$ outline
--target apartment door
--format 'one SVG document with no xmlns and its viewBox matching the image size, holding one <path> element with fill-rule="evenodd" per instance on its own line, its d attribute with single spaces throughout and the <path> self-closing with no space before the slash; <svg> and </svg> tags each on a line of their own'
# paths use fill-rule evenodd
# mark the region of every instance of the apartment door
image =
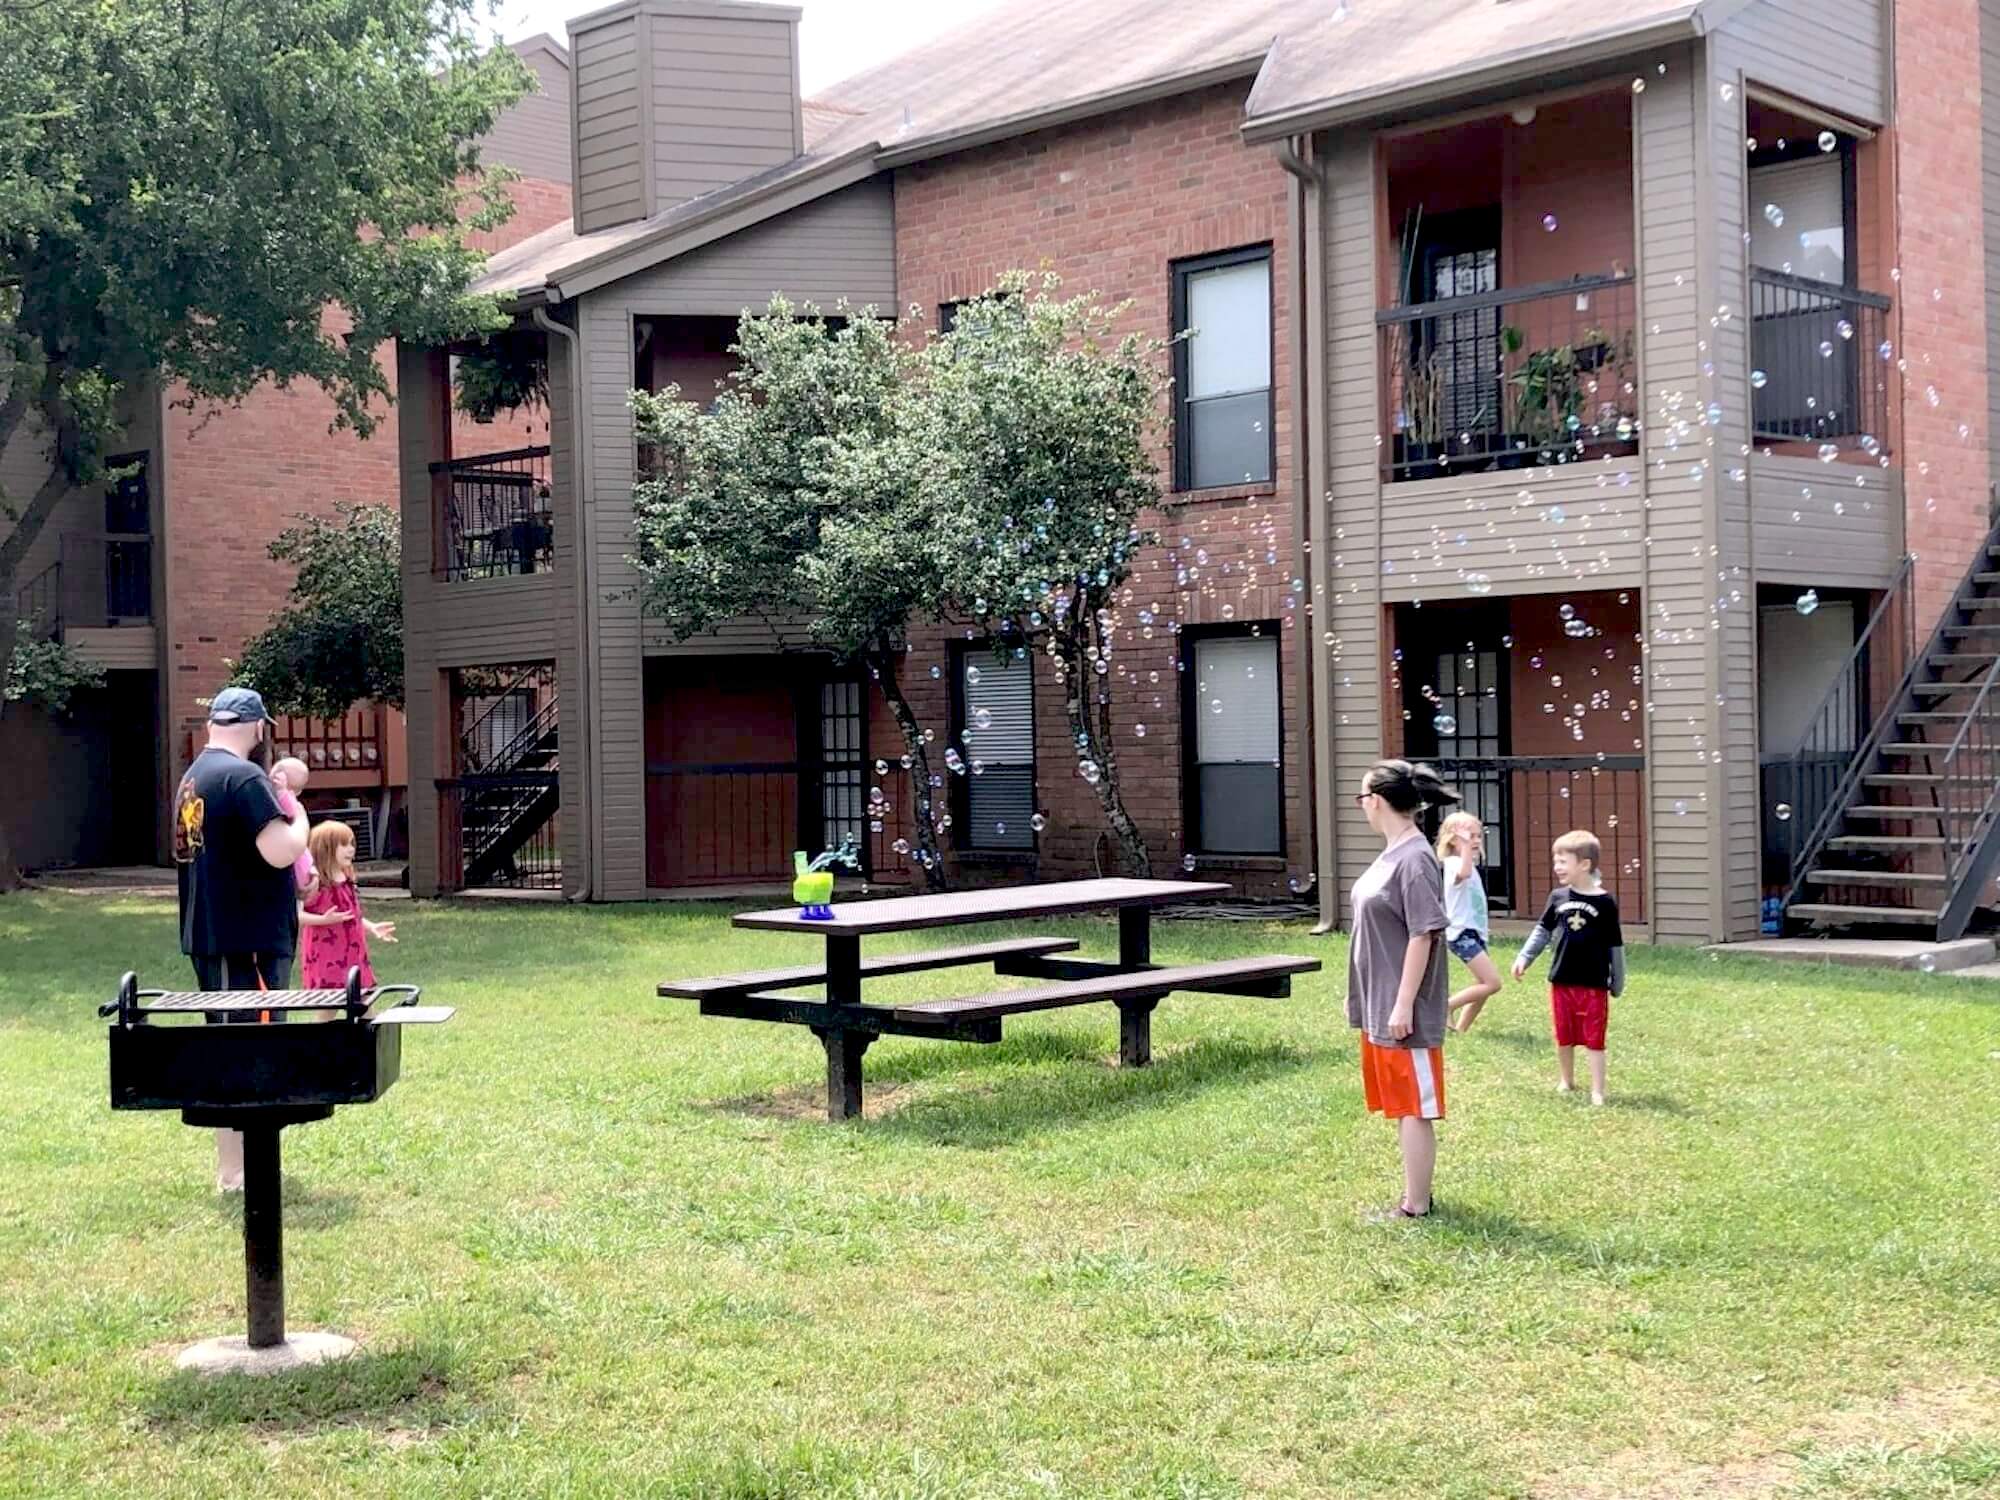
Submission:
<svg viewBox="0 0 2000 1500">
<path fill-rule="evenodd" d="M 1470 606 L 1398 610 L 1397 639 L 1402 643 L 1406 749 L 1411 758 L 1431 760 L 1460 795 L 1462 809 L 1480 818 L 1485 831 L 1482 877 L 1494 907 L 1512 907 L 1513 829 L 1510 773 L 1504 761 L 1510 752 L 1505 608 Z"/>
<path fill-rule="evenodd" d="M 1461 439 L 1479 440 L 1501 428 L 1500 308 L 1484 307 L 1460 313 L 1441 314 L 1432 324 L 1432 340 L 1442 387 L 1439 406 L 1446 444 L 1462 448 Z M 1474 212 L 1442 216 L 1425 230 L 1423 295 L 1430 301 L 1444 301 L 1498 290 L 1499 226 L 1493 213 Z"/>
</svg>

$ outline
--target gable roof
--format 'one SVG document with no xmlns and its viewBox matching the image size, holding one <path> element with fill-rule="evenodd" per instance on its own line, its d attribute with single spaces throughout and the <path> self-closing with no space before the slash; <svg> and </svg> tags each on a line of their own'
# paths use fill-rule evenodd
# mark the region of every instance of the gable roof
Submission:
<svg viewBox="0 0 2000 1500">
<path fill-rule="evenodd" d="M 1246 105 L 1245 140 L 1256 142 L 1357 121 L 1447 94 L 1465 95 L 1486 82 L 1498 87 L 1530 74 L 1612 60 L 1652 46 L 1694 39 L 1745 5 L 1739 0 L 1348 0 L 1322 8 L 1313 24 L 1286 31 L 1267 58 Z"/>
<path fill-rule="evenodd" d="M 678 204 L 652 217 L 582 235 L 561 224 L 492 257 L 475 288 L 518 302 L 565 299 L 662 261 L 884 170 L 1226 81 L 1255 79 L 1246 104 L 1245 139 L 1254 143 L 1388 112 L 1401 105 L 1565 66 L 1605 61 L 1652 45 L 1696 37 L 1752 0 L 1204 0 L 1010 0 L 958 27 L 838 82 L 802 104 L 805 152 L 790 162 Z"/>
</svg>

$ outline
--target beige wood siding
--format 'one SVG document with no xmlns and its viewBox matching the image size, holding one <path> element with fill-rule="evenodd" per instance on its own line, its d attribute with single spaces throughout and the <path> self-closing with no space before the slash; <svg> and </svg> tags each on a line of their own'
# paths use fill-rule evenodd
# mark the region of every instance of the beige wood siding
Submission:
<svg viewBox="0 0 2000 1500">
<path fill-rule="evenodd" d="M 714 655 L 729 656 L 750 656 L 777 653 L 790 646 L 796 650 L 804 644 L 804 636 L 795 628 L 775 628 L 764 620 L 744 617 L 730 622 L 705 635 L 677 641 L 656 621 L 648 619 L 643 623 L 642 650 L 646 657 Z"/>
<path fill-rule="evenodd" d="M 552 573 L 466 580 L 434 585 L 430 609 L 434 662 L 439 669 L 479 665 L 552 661 L 555 647 L 556 575 Z"/>
<path fill-rule="evenodd" d="M 1902 471 L 1844 464 L 1827 465 L 1810 458 L 1752 456 L 1750 478 L 1754 528 L 1753 546 L 1756 580 L 1805 586 L 1880 588 L 1893 578 L 1905 549 Z"/>
<path fill-rule="evenodd" d="M 482 144 L 484 161 L 513 168 L 527 178 L 566 183 L 572 180 L 572 153 L 570 143 L 571 85 L 569 68 L 551 53 L 538 48 L 523 57 L 538 79 L 539 91 L 522 100 L 502 116 Z"/>
<path fill-rule="evenodd" d="M 888 178 L 870 179 L 589 295 L 589 303 L 611 297 L 638 315 L 737 315 L 746 309 L 759 310 L 779 291 L 796 303 L 811 302 L 829 311 L 843 297 L 856 307 L 872 305 L 888 314 L 896 308 L 893 200 Z"/>
<path fill-rule="evenodd" d="M 1713 304 L 1697 323 L 1697 336 L 1708 344 L 1696 403 L 1722 419 L 1695 430 L 1714 442 L 1705 453 L 1705 482 L 1715 497 L 1715 537 L 1726 576 L 1714 580 L 1719 628 L 1710 632 L 1720 702 L 1711 703 L 1710 788 L 1724 893 L 1717 934 L 1732 941 L 1758 936 L 1761 893 L 1761 831 L 1757 745 L 1755 558 L 1752 489 L 1750 351 L 1746 92 L 1749 64 L 1760 60 L 1753 42 L 1739 36 L 1721 36 L 1710 42 L 1706 63 L 1696 120 L 1709 166 L 1704 298 Z M 1721 97 L 1724 83 L 1735 85 L 1728 100 Z"/>
<path fill-rule="evenodd" d="M 792 159 L 801 150 L 794 50 L 796 27 L 791 21 L 656 15 L 651 20 L 651 142 L 657 207 L 662 209 Z"/>
<path fill-rule="evenodd" d="M 116 628 L 88 629 L 66 629 L 64 639 L 83 659 L 105 670 L 154 670 L 158 661 L 158 637 L 155 627 L 126 625 Z"/>
<path fill-rule="evenodd" d="M 554 334 L 548 339 L 550 404 L 549 421 L 551 504 L 553 531 L 552 655 L 556 665 L 560 741 L 559 794 L 563 815 L 559 818 L 558 837 L 566 891 L 576 895 L 595 883 L 589 879 L 592 830 L 587 784 L 591 771 L 588 662 L 582 650 L 578 622 L 578 536 L 575 431 L 572 397 L 578 372 L 570 341 Z"/>
<path fill-rule="evenodd" d="M 1739 61 L 1750 79 L 1865 123 L 1880 124 L 1887 120 L 1889 54 L 1886 44 L 1887 0 L 1760 0 L 1727 21 L 1717 36 L 1727 55 Z"/>
<path fill-rule="evenodd" d="M 1715 895 L 1720 857 L 1716 833 L 1725 810 L 1712 804 L 1708 758 L 1717 663 L 1708 622 L 1717 562 L 1707 554 L 1713 535 L 1714 487 L 1692 467 L 1709 453 L 1699 442 L 1703 351 L 1708 325 L 1700 281 L 1712 263 L 1710 207 L 1697 152 L 1701 85 L 1689 56 L 1682 52 L 1636 99 L 1636 201 L 1639 205 L 1641 374 L 1643 384 L 1649 511 L 1642 599 L 1648 648 L 1646 749 L 1649 791 L 1650 918 L 1661 940 L 1706 940 L 1719 935 Z M 1689 420 L 1694 442 L 1676 431 L 1675 421 Z"/>
<path fill-rule="evenodd" d="M 1321 146 L 1325 169 L 1323 232 L 1326 298 L 1326 399 L 1324 439 L 1334 550 L 1314 564 L 1325 605 L 1317 612 L 1320 649 L 1330 653 L 1332 722 L 1322 730 L 1331 736 L 1334 786 L 1320 789 L 1336 809 L 1334 869 L 1320 874 L 1336 883 L 1339 920 L 1351 919 L 1348 892 L 1380 848 L 1349 795 L 1361 776 L 1381 754 L 1383 730 L 1379 681 L 1383 603 L 1381 527 L 1382 499 L 1376 439 L 1381 424 L 1375 303 L 1377 230 L 1374 143 L 1364 131 L 1327 137 Z"/>
<path fill-rule="evenodd" d="M 645 897 L 644 695 L 641 610 L 636 596 L 640 578 L 627 560 L 632 550 L 632 491 L 637 467 L 633 422 L 627 403 L 634 377 L 632 315 L 616 286 L 582 299 L 580 317 L 590 490 L 579 502 L 588 508 L 588 553 L 583 558 L 585 586 L 589 589 L 591 680 L 590 731 L 597 802 L 590 815 L 602 882 L 595 895 L 602 900 L 637 900 Z"/>
<path fill-rule="evenodd" d="M 1466 596 L 1468 574 L 1485 573 L 1494 596 L 1640 584 L 1643 552 L 1643 480 L 1636 457 L 1597 463 L 1387 485 L 1382 492 L 1382 561 L 1395 570 L 1382 572 L 1381 591 L 1384 603 Z"/>
<path fill-rule="evenodd" d="M 575 208 L 578 230 L 585 233 L 643 217 L 650 212 L 644 180 L 644 91 L 639 17 L 628 14 L 574 35 L 571 82 L 575 92 L 574 130 Z"/>
<path fill-rule="evenodd" d="M 433 538 L 433 498 L 429 464 L 442 450 L 441 402 L 442 358 L 428 350 L 397 344 L 398 440 L 401 507 L 402 580 L 404 589 L 405 705 L 409 767 L 407 802 L 411 892 L 418 897 L 433 896 L 439 889 L 437 776 L 442 774 L 436 752 L 443 717 L 448 713 L 437 660 L 435 605 L 439 587 L 431 577 Z"/>
</svg>

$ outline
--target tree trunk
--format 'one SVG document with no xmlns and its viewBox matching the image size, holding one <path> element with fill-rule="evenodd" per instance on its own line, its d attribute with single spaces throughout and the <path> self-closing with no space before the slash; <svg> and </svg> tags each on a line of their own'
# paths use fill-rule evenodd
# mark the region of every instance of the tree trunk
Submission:
<svg viewBox="0 0 2000 1500">
<path fill-rule="evenodd" d="M 1097 767 L 1099 775 L 1091 784 L 1107 824 L 1117 842 L 1126 873 L 1139 878 L 1152 878 L 1152 869 L 1146 840 L 1124 805 L 1117 757 L 1113 739 L 1113 719 L 1108 682 L 1100 687 L 1099 675 L 1085 653 L 1088 646 L 1095 644 L 1101 661 L 1105 643 L 1099 639 L 1094 604 L 1079 598 L 1074 609 L 1052 622 L 1057 658 L 1062 667 L 1066 711 L 1073 739 L 1079 743 L 1081 754 Z"/>
<path fill-rule="evenodd" d="M 900 687 L 898 666 L 903 654 L 891 643 L 872 648 L 865 657 L 900 728 L 910 760 L 910 781 L 920 863 L 928 890 L 935 892 L 947 889 L 948 883 L 937 839 L 937 821 L 926 747 L 921 728 Z"/>
</svg>

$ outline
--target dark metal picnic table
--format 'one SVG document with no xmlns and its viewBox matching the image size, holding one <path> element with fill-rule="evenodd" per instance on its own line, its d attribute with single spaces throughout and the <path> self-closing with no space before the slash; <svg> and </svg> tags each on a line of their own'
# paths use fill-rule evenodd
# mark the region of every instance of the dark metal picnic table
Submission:
<svg viewBox="0 0 2000 1500">
<path fill-rule="evenodd" d="M 829 1118 L 848 1119 L 862 1111 L 862 1056 L 879 1035 L 896 1034 L 985 1043 L 998 1042 L 1007 1015 L 1105 1001 L 1117 1004 L 1121 1019 L 1120 1064 L 1135 1067 L 1151 1063 L 1150 1015 L 1161 999 L 1176 991 L 1281 997 L 1290 994 L 1290 975 L 1320 969 L 1317 959 L 1278 954 L 1163 968 L 1151 961 L 1151 914 L 1158 907 L 1229 894 L 1227 884 L 1200 881 L 1099 879 L 866 901 L 836 907 L 831 919 L 807 920 L 797 908 L 738 914 L 736 927 L 813 935 L 826 943 L 822 965 L 669 982 L 658 987 L 660 995 L 697 999 L 703 1015 L 806 1025 L 822 1041 L 826 1053 Z M 860 941 L 865 936 L 1111 910 L 1119 912 L 1119 953 L 1116 962 L 1069 957 L 1079 943 L 1066 938 L 1021 938 L 863 960 Z M 1039 987 L 996 990 L 962 998 L 881 1005 L 863 1002 L 863 980 L 989 962 L 997 975 L 1052 981 Z M 801 998 L 785 991 L 824 986 L 824 999 Z"/>
</svg>

